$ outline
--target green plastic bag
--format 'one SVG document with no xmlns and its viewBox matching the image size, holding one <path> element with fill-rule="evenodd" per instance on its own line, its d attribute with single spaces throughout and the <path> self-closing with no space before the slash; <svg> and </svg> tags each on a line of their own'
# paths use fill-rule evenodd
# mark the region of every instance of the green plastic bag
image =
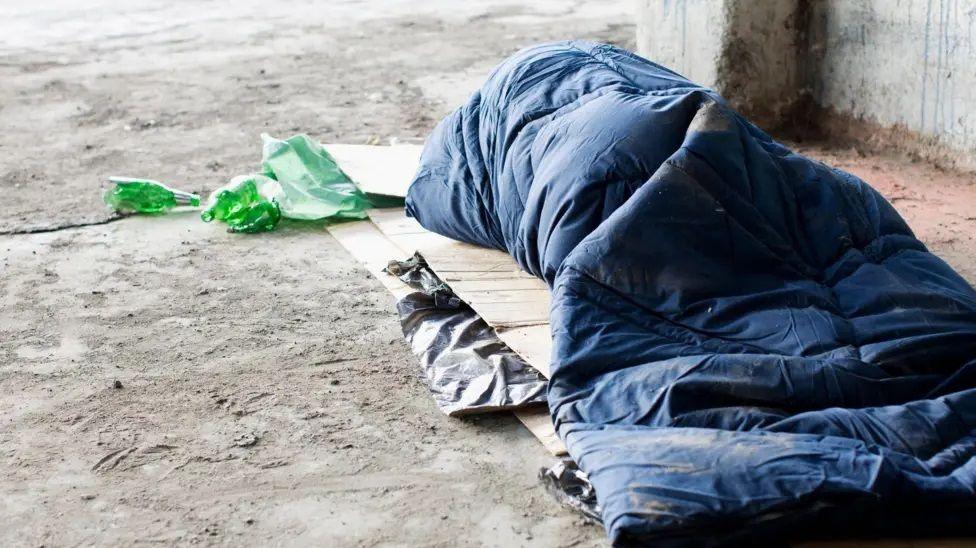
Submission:
<svg viewBox="0 0 976 548">
<path fill-rule="evenodd" d="M 305 220 L 330 219 L 366 219 L 366 209 L 370 207 L 370 200 L 339 167 L 335 161 L 322 146 L 305 135 L 296 135 L 285 140 L 279 140 L 262 133 L 263 147 L 262 169 L 264 175 L 277 181 L 279 188 L 270 194 L 279 205 L 283 216 L 287 218 Z"/>
</svg>

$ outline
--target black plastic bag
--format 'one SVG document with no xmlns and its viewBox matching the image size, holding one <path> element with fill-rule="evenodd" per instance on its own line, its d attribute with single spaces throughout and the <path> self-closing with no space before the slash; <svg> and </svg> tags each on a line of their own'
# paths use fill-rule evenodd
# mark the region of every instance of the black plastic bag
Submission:
<svg viewBox="0 0 976 548">
<path fill-rule="evenodd" d="M 499 339 L 492 328 L 469 306 L 458 298 L 430 269 L 418 253 L 411 260 L 390 262 L 387 271 L 418 290 L 398 300 L 397 308 L 405 337 L 420 360 L 428 386 L 439 408 L 451 416 L 513 409 L 546 401 L 547 380 Z"/>
<path fill-rule="evenodd" d="M 586 473 L 580 470 L 574 461 L 568 458 L 557 461 L 551 468 L 542 468 L 538 476 L 549 492 L 560 502 L 576 510 L 589 520 L 598 524 L 602 524 L 601 510 L 597 500 L 595 491 Z"/>
</svg>

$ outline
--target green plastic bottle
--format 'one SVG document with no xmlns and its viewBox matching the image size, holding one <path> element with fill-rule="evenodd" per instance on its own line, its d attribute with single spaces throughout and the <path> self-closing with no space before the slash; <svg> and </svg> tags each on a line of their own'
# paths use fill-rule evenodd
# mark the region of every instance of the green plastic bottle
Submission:
<svg viewBox="0 0 976 548">
<path fill-rule="evenodd" d="M 261 192 L 261 186 L 275 182 L 262 175 L 253 174 L 235 177 L 226 185 L 214 191 L 210 196 L 207 207 L 201 214 L 202 221 L 209 222 L 215 220 L 226 222 L 229 232 L 254 233 L 274 230 L 281 218 L 281 212 L 277 202 L 264 197 Z"/>
<path fill-rule="evenodd" d="M 112 176 L 108 180 L 114 183 L 114 187 L 106 191 L 103 196 L 105 203 L 116 210 L 124 212 L 149 213 L 162 213 L 180 205 L 200 206 L 200 197 L 192 193 L 170 188 L 156 181 L 145 179 Z"/>
</svg>

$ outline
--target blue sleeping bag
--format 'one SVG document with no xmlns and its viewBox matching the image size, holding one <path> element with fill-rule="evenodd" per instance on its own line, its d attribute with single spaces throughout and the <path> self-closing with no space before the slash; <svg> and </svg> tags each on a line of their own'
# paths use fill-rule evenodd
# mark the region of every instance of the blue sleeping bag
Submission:
<svg viewBox="0 0 976 548">
<path fill-rule="evenodd" d="M 527 48 L 501 64 L 468 102 L 440 123 L 429 139 L 407 199 L 407 212 L 427 228 L 451 238 L 508 251 L 525 270 L 545 279 L 552 291 L 551 325 L 554 344 L 548 400 L 557 431 L 595 487 L 607 531 L 614 544 L 697 545 L 774 542 L 810 536 L 968 534 L 976 525 L 976 291 L 921 243 L 890 204 L 858 178 L 791 152 L 734 112 L 721 97 L 656 64 L 611 46 L 580 42 L 559 42 Z"/>
</svg>

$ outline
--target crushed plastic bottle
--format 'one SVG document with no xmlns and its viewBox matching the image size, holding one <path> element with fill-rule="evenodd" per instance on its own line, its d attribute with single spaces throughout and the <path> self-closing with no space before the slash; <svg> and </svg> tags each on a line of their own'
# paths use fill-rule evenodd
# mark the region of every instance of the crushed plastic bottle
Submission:
<svg viewBox="0 0 976 548">
<path fill-rule="evenodd" d="M 279 182 L 279 187 L 275 197 L 281 208 L 282 215 L 287 218 L 306 220 L 331 219 L 366 219 L 366 210 L 371 204 L 369 199 L 341 169 L 332 157 L 320 144 L 303 134 L 296 135 L 285 140 L 276 139 L 266 134 L 262 134 L 263 146 L 263 157 L 262 164 L 263 174 Z"/>
<path fill-rule="evenodd" d="M 148 213 L 162 213 L 180 205 L 200 206 L 200 199 L 199 195 L 171 188 L 157 181 L 146 179 L 113 176 L 108 179 L 115 185 L 103 194 L 103 199 L 106 204 L 118 211 L 125 212 Z"/>
<path fill-rule="evenodd" d="M 274 192 L 277 182 L 259 174 L 236 176 L 226 185 L 215 190 L 210 196 L 207 207 L 201 214 L 202 221 L 209 222 L 215 220 L 226 222 L 229 232 L 246 233 L 254 233 L 274 230 L 282 216 L 279 205 L 275 199 L 266 197 L 266 192 Z"/>
</svg>

